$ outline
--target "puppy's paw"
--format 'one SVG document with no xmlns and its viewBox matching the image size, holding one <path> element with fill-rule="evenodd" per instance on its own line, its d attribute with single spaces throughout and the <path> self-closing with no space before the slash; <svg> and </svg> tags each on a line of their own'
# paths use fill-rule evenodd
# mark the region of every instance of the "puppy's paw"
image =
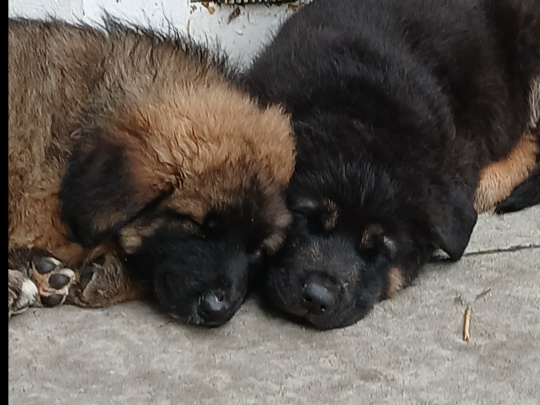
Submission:
<svg viewBox="0 0 540 405">
<path fill-rule="evenodd" d="M 116 254 L 109 252 L 93 258 L 87 261 L 76 274 L 76 280 L 70 292 L 67 302 L 81 307 L 94 308 L 102 308 L 141 297 L 139 289 L 134 286 L 124 267 L 124 263 Z"/>
<path fill-rule="evenodd" d="M 29 308 L 29 307 L 39 305 L 39 298 L 38 289 L 32 280 L 30 280 L 23 272 L 8 269 L 8 318 L 19 313 L 23 312 Z"/>
<path fill-rule="evenodd" d="M 60 305 L 64 303 L 69 293 L 70 288 L 75 279 L 75 273 L 70 268 L 65 268 L 62 262 L 52 257 L 43 256 L 34 258 L 29 272 L 30 278 L 36 286 L 38 291 L 40 301 L 43 306 L 52 307 Z"/>
</svg>

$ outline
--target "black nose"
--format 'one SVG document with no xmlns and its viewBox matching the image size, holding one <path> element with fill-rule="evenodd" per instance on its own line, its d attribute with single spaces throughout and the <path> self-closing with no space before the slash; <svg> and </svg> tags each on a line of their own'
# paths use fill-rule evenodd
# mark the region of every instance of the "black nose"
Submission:
<svg viewBox="0 0 540 405">
<path fill-rule="evenodd" d="M 229 318 L 229 311 L 230 305 L 229 301 L 225 298 L 223 293 L 211 291 L 201 296 L 198 306 L 198 315 L 203 321 L 203 323 L 209 326 L 214 326 L 224 324 Z"/>
<path fill-rule="evenodd" d="M 330 281 L 314 278 L 309 278 L 304 284 L 302 290 L 302 296 L 305 308 L 311 312 L 320 314 L 332 309 L 338 300 L 339 290 L 334 287 Z"/>
</svg>

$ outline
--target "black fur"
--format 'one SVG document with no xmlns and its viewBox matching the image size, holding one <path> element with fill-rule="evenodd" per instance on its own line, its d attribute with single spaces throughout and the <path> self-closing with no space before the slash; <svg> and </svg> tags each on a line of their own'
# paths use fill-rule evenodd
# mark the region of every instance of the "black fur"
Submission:
<svg viewBox="0 0 540 405">
<path fill-rule="evenodd" d="M 499 214 L 514 212 L 539 204 L 540 204 L 540 167 L 537 167 L 528 179 L 517 187 L 514 190 L 510 196 L 497 205 L 495 212 Z"/>
<path fill-rule="evenodd" d="M 210 212 L 203 224 L 197 224 L 187 217 L 181 216 L 174 212 L 162 213 L 155 217 L 149 216 L 150 221 L 161 221 L 162 225 L 150 236 L 143 239 L 141 247 L 134 252 L 126 254 L 125 260 L 128 267 L 143 279 L 153 283 L 155 294 L 164 308 L 189 323 L 213 327 L 220 325 L 231 319 L 241 306 L 246 296 L 250 280 L 260 259 L 259 249 L 262 242 L 270 233 L 265 224 L 259 221 L 255 213 L 256 207 L 246 205 L 237 209 L 226 208 L 220 212 Z M 209 309 L 205 311 L 205 305 L 210 305 Z"/>
<path fill-rule="evenodd" d="M 127 162 L 123 148 L 106 141 L 106 136 L 90 134 L 81 137 L 80 143 L 73 151 L 59 191 L 59 199 L 62 203 L 61 208 L 61 217 L 63 222 L 69 225 L 68 230 L 70 238 L 86 248 L 91 248 L 100 244 L 108 237 L 114 234 L 141 213 L 145 206 L 155 200 L 160 195 L 142 196 L 137 191 L 137 186 L 131 180 L 131 167 Z M 110 212 L 118 213 L 119 218 L 114 221 L 102 220 L 108 224 L 98 230 L 94 224 L 96 217 L 103 218 L 111 216 Z"/>
<path fill-rule="evenodd" d="M 508 0 L 317 0 L 303 8 L 285 23 L 274 40 L 256 60 L 245 76 L 245 86 L 264 103 L 283 103 L 292 115 L 297 139 L 297 167 L 289 188 L 288 203 L 295 216 L 292 228 L 284 247 L 270 266 L 265 284 L 265 295 L 277 307 L 322 329 L 347 326 L 361 319 L 379 299 L 387 297 L 392 286 L 391 269 L 399 269 L 398 287 L 404 287 L 414 279 L 435 250 L 440 247 L 455 261 L 462 256 L 476 221 L 473 200 L 480 170 L 491 162 L 505 156 L 517 142 L 525 128 L 529 113 L 527 99 L 531 77 L 540 70 L 540 8 L 535 0 L 514 1 Z M 337 221 L 331 230 L 321 226 L 321 209 L 328 200 L 335 204 Z"/>
</svg>

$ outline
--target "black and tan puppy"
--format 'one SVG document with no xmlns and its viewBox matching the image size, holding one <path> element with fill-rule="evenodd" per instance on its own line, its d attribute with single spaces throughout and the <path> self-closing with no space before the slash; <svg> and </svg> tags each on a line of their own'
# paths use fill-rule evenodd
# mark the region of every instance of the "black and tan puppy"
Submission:
<svg viewBox="0 0 540 405">
<path fill-rule="evenodd" d="M 526 132 L 530 109 L 528 101 L 532 77 L 540 73 L 540 9 L 536 0 L 434 0 L 318 0 L 307 5 L 285 23 L 272 43 L 261 53 L 245 76 L 246 87 L 265 104 L 283 103 L 292 115 L 297 142 L 297 163 L 288 194 L 288 204 L 293 213 L 293 223 L 285 243 L 272 262 L 264 285 L 266 297 L 278 308 L 321 329 L 344 327 L 362 319 L 379 299 L 388 298 L 411 283 L 438 247 L 456 261 L 462 256 L 476 222 L 475 195 L 481 173 L 488 176 L 490 163 L 509 158 L 510 151 L 516 146 L 515 156 L 524 156 L 524 169 L 508 190 L 496 193 L 503 197 L 526 177 L 533 165 L 536 143 Z M 478 204 L 483 210 L 498 201 L 483 200 Z"/>
<path fill-rule="evenodd" d="M 294 167 L 294 151 L 290 121 L 279 107 L 262 108 L 231 83 L 234 72 L 221 57 L 173 33 L 169 37 L 108 20 L 101 29 L 70 25 L 57 21 L 44 22 L 21 20 L 10 21 L 9 38 L 8 270 L 8 313 L 18 312 L 33 304 L 56 305 L 66 300 L 81 306 L 100 307 L 136 297 L 147 288 L 167 310 L 193 324 L 220 325 L 230 319 L 245 299 L 249 267 L 259 254 L 276 250 L 291 219 L 285 204 L 285 191 Z"/>
</svg>

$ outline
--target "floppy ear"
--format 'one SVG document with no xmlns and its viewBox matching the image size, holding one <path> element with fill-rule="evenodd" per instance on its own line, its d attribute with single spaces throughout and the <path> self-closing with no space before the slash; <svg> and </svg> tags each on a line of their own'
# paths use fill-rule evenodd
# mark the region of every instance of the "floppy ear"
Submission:
<svg viewBox="0 0 540 405">
<path fill-rule="evenodd" d="M 477 213 L 471 200 L 466 197 L 465 193 L 460 190 L 455 189 L 449 196 L 448 200 L 444 203 L 440 204 L 436 209 L 431 209 L 430 214 L 436 243 L 438 247 L 448 254 L 452 261 L 460 260 L 469 242 L 470 237 L 477 220 Z"/>
<path fill-rule="evenodd" d="M 172 192 L 176 177 L 162 172 L 156 164 L 148 145 L 141 136 L 127 131 L 105 131 L 100 128 L 91 133 L 83 134 L 69 161 L 66 172 L 62 180 L 59 195 L 61 218 L 67 227 L 70 238 L 84 247 L 92 247 L 101 243 L 104 239 L 113 234 L 137 217 L 142 210 L 155 200 Z"/>
</svg>

